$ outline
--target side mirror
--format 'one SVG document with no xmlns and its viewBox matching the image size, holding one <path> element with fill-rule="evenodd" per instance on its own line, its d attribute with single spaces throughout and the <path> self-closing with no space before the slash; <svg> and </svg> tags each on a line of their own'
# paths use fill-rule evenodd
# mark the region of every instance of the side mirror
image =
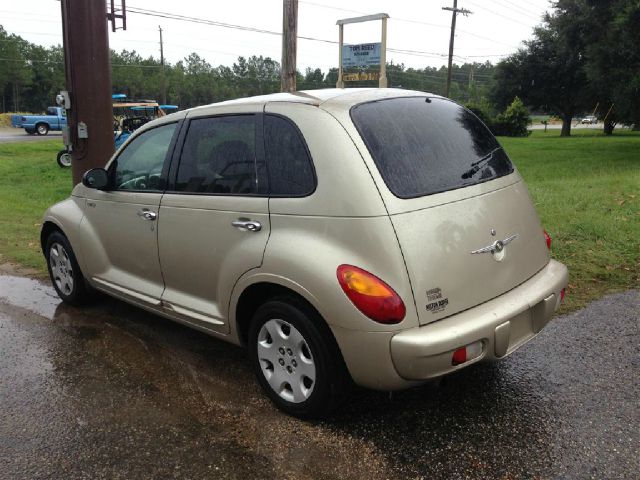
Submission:
<svg viewBox="0 0 640 480">
<path fill-rule="evenodd" d="M 103 190 L 107 188 L 109 184 L 109 173 L 103 168 L 94 168 L 85 172 L 82 178 L 82 184 L 87 187 L 94 189 Z"/>
</svg>

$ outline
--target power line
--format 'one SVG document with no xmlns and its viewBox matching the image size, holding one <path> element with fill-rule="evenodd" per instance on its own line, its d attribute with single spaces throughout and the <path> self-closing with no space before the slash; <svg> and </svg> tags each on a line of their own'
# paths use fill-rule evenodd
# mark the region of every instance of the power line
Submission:
<svg viewBox="0 0 640 480">
<path fill-rule="evenodd" d="M 389 22 L 400 22 L 409 23 L 433 27 L 442 29 L 449 30 L 450 26 L 431 23 L 418 20 L 399 17 L 390 17 Z M 456 29 L 457 32 L 490 42 L 513 48 L 517 48 L 516 46 L 508 44 L 492 38 L 481 35 L 461 29 Z M 347 12 L 349 13 L 368 14 L 369 12 L 347 9 L 325 5 L 305 0 L 300 0 L 300 2 L 306 4 L 328 9 Z"/>
<path fill-rule="evenodd" d="M 542 15 L 530 13 L 523 10 L 517 5 L 511 4 L 503 0 L 494 0 L 495 3 L 513 13 L 522 17 L 526 17 L 527 19 L 532 20 L 539 21 L 541 16 Z"/>
<path fill-rule="evenodd" d="M 159 11 L 127 6 L 128 13 L 164 18 L 194 23 L 220 27 L 276 36 L 282 36 L 281 32 L 246 26 L 221 22 Z M 396 48 L 387 48 L 388 51 L 403 54 L 420 56 L 430 58 L 444 58 L 446 55 L 438 53 Z M 339 41 L 307 36 L 298 36 L 299 39 L 324 43 L 333 45 L 337 45 Z"/>
<path fill-rule="evenodd" d="M 470 0 L 465 0 L 469 3 L 475 6 L 480 9 L 488 12 L 505 19 L 518 24 L 531 28 L 532 26 L 531 24 L 527 24 L 511 17 L 502 14 L 494 11 L 494 10 L 489 9 Z"/>
</svg>

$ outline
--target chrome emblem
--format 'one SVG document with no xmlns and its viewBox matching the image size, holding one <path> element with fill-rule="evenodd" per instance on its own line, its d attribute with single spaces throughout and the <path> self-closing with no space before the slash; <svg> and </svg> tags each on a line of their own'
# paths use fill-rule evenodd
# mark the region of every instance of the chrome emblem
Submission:
<svg viewBox="0 0 640 480">
<path fill-rule="evenodd" d="M 510 243 L 514 240 L 520 235 L 515 234 L 501 240 L 497 240 L 489 245 L 470 252 L 471 254 L 494 253 L 499 253 L 503 251 L 505 246 Z"/>
<path fill-rule="evenodd" d="M 496 236 L 496 230 L 492 228 L 490 231 L 491 236 Z"/>
</svg>

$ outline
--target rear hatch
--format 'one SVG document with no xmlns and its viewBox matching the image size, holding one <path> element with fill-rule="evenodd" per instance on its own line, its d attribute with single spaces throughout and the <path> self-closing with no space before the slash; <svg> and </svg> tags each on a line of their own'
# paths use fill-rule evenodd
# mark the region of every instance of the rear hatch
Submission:
<svg viewBox="0 0 640 480">
<path fill-rule="evenodd" d="M 410 97 L 389 99 L 357 105 L 351 109 L 351 117 L 371 155 L 386 189 L 383 194 L 406 264 L 421 324 L 426 324 L 467 309 L 501 295 L 527 280 L 547 264 L 549 257 L 540 223 L 526 188 L 504 151 L 490 132 L 472 113 L 452 102 L 441 98 Z"/>
</svg>

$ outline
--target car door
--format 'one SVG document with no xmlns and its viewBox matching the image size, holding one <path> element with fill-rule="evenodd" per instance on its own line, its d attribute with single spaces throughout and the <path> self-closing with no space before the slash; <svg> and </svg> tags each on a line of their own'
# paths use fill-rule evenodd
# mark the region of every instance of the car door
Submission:
<svg viewBox="0 0 640 480">
<path fill-rule="evenodd" d="M 113 177 L 113 188 L 108 191 L 88 190 L 85 212 L 81 225 L 82 248 L 86 255 L 87 270 L 92 280 L 99 288 L 140 301 L 158 306 L 164 287 L 158 256 L 157 230 L 159 203 L 165 186 L 172 140 L 176 135 L 177 123 L 169 123 L 145 131 L 132 140 L 119 154 L 109 168 Z"/>
<path fill-rule="evenodd" d="M 188 121 L 179 159 L 170 188 L 161 200 L 158 230 L 159 257 L 165 284 L 162 306 L 182 320 L 199 327 L 222 333 L 228 332 L 228 303 L 234 284 L 242 274 L 261 265 L 270 229 L 267 192 L 263 156 L 262 130 L 260 124 L 261 115 L 254 113 L 240 113 L 227 115 L 193 118 Z"/>
</svg>

